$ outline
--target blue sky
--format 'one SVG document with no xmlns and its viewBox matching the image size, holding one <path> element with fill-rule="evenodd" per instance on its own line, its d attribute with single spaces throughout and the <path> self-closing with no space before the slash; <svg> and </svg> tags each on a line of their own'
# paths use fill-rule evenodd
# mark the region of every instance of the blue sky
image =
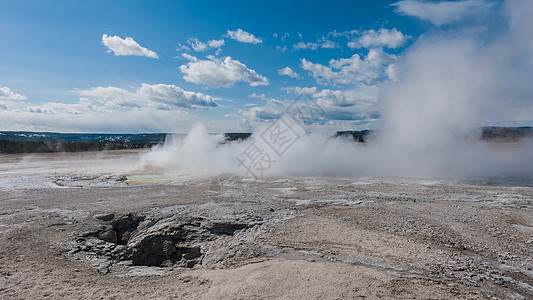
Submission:
<svg viewBox="0 0 533 300">
<path fill-rule="evenodd" d="M 406 52 L 422 37 L 439 32 L 449 32 L 460 26 L 486 26 L 487 16 L 500 10 L 501 1 L 468 0 L 447 2 L 406 0 L 402 1 L 252 1 L 245 4 L 239 1 L 31 1 L 0 0 L 0 130 L 19 130 L 77 132 L 186 132 L 195 122 L 205 122 L 209 130 L 214 132 L 245 131 L 276 118 L 299 93 L 305 92 L 318 101 L 327 113 L 314 125 L 332 130 L 367 129 L 376 127 L 380 117 L 379 98 L 381 85 L 401 80 L 394 70 Z"/>
</svg>

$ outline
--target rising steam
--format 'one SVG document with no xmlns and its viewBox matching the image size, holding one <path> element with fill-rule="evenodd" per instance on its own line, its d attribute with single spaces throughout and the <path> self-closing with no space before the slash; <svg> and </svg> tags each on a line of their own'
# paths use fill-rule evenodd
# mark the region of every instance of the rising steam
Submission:
<svg viewBox="0 0 533 300">
<path fill-rule="evenodd" d="M 533 176 L 533 143 L 527 140 L 511 147 L 496 146 L 479 140 L 480 127 L 484 125 L 505 125 L 531 121 L 533 114 L 533 34 L 533 1 L 507 1 L 500 6 L 495 24 L 489 24 L 448 27 L 419 38 L 403 55 L 396 66 L 399 81 L 383 84 L 380 88 L 379 104 L 382 117 L 380 127 L 367 143 L 359 144 L 349 140 L 316 133 L 304 134 L 280 157 L 273 157 L 276 161 L 264 172 L 264 176 L 388 176 L 414 177 L 467 178 L 473 176 Z M 218 174 L 227 172 L 244 175 L 248 172 L 236 160 L 253 142 L 265 148 L 260 137 L 266 128 L 257 128 L 250 140 L 223 144 L 223 135 L 209 135 L 203 125 L 197 125 L 185 138 L 172 137 L 162 146 L 156 148 L 142 158 L 144 164 L 161 168 L 167 172 L 190 174 Z"/>
</svg>

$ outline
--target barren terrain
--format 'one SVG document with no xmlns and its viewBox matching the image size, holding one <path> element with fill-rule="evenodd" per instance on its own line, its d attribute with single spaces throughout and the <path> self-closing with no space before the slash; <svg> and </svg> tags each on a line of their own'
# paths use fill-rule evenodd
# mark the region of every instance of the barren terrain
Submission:
<svg viewBox="0 0 533 300">
<path fill-rule="evenodd" d="M 533 188 L 521 184 L 473 181 L 469 183 L 452 181 L 360 178 L 270 178 L 254 179 L 225 174 L 217 176 L 173 176 L 133 173 L 127 167 L 136 153 L 121 152 L 124 165 L 111 167 L 104 162 L 100 166 L 86 167 L 89 158 L 105 161 L 106 157 L 75 158 L 80 166 L 46 154 L 29 159 L 15 156 L 0 157 L 0 295 L 2 299 L 57 298 L 82 299 L 130 299 L 135 298 L 182 299 L 374 299 L 381 298 L 448 299 L 533 298 Z"/>
</svg>

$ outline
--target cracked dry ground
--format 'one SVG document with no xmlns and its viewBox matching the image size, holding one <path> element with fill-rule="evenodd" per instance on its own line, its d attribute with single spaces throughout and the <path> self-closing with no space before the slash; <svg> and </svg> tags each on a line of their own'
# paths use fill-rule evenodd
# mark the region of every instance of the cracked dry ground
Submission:
<svg viewBox="0 0 533 300">
<path fill-rule="evenodd" d="M 95 299 L 157 298 L 164 299 L 300 299 L 393 298 L 438 299 L 533 298 L 533 188 L 465 185 L 455 183 L 383 180 L 323 179 L 316 178 L 252 180 L 227 176 L 223 178 L 192 179 L 170 184 L 126 184 L 122 181 L 113 186 L 2 191 L 0 202 L 0 299 L 50 298 Z"/>
</svg>

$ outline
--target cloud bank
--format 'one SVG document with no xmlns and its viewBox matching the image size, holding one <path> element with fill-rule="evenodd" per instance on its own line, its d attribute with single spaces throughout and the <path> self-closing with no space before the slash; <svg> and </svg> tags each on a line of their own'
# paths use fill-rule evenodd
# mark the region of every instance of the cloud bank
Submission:
<svg viewBox="0 0 533 300">
<path fill-rule="evenodd" d="M 0 111 L 0 125 L 4 130 L 25 131 L 73 132 L 106 133 L 128 133 L 151 132 L 184 132 L 190 128 L 192 123 L 200 121 L 188 112 L 176 110 L 172 111 L 165 111 L 149 108 L 142 110 L 131 110 L 119 111 L 115 110 L 107 111 L 83 111 L 83 113 L 75 113 L 72 107 L 68 107 L 68 112 L 45 113 L 34 110 Z"/>
<path fill-rule="evenodd" d="M 0 108 L 5 108 L 0 113 L 0 127 L 10 130 L 24 130 L 78 132 L 167 132 L 171 131 L 182 132 L 189 129 L 192 123 L 199 121 L 189 110 L 204 110 L 219 106 L 213 97 L 202 93 L 186 91 L 174 85 L 164 84 L 156 84 L 152 85 L 144 83 L 133 91 L 111 86 L 105 87 L 101 86 L 88 89 L 79 89 L 72 91 L 81 96 L 78 102 L 71 103 L 46 102 L 39 105 L 30 105 L 18 102 L 8 107 L 0 104 Z"/>
<path fill-rule="evenodd" d="M 366 129 L 379 118 L 379 114 L 377 101 L 378 97 L 378 86 L 360 86 L 353 89 L 344 90 L 324 89 L 320 90 L 316 87 L 295 87 L 286 89 L 288 93 L 293 95 L 290 100 L 279 100 L 266 97 L 264 94 L 260 95 L 251 94 L 250 97 L 256 97 L 266 101 L 266 105 L 252 107 L 247 110 L 241 110 L 240 113 L 247 122 L 252 125 L 260 124 L 280 118 L 284 112 L 295 100 L 299 95 L 308 95 L 313 99 L 323 112 L 319 117 L 318 115 L 312 120 L 307 120 L 314 129 L 320 129 L 315 126 L 329 125 L 336 130 L 353 130 L 355 126 L 365 126 Z"/>
<path fill-rule="evenodd" d="M 95 99 L 99 101 L 108 107 L 152 107 L 163 110 L 171 110 L 175 108 L 204 109 L 218 106 L 211 96 L 196 92 L 186 91 L 174 85 L 162 84 L 151 85 L 143 83 L 134 93 L 117 87 L 96 87 L 86 90 L 76 90 L 77 93 L 83 96 Z"/>
</svg>

